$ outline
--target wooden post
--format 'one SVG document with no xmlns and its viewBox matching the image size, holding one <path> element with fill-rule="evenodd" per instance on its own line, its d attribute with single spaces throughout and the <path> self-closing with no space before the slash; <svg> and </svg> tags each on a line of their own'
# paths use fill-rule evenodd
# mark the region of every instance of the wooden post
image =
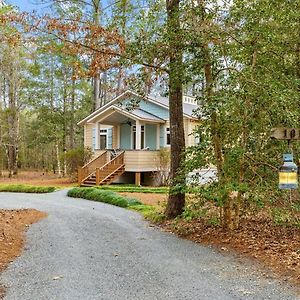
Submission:
<svg viewBox="0 0 300 300">
<path fill-rule="evenodd" d="M 96 168 L 96 185 L 98 186 L 100 183 L 100 169 L 98 168 Z"/>
<path fill-rule="evenodd" d="M 117 134 L 116 135 L 117 141 L 116 146 L 117 144 L 116 148 L 119 149 L 121 148 L 120 139 L 120 126 L 118 123 L 117 128 Z"/>
<path fill-rule="evenodd" d="M 139 121 L 137 119 L 136 122 L 136 150 L 140 150 L 141 148 L 141 125 Z"/>
<path fill-rule="evenodd" d="M 141 173 L 139 172 L 135 172 L 135 185 L 140 186 L 141 184 Z"/>
<path fill-rule="evenodd" d="M 78 185 L 80 186 L 81 185 L 82 177 L 82 169 L 80 166 L 78 169 Z"/>
<path fill-rule="evenodd" d="M 156 150 L 159 150 L 160 148 L 160 124 L 157 124 L 156 127 Z"/>
</svg>

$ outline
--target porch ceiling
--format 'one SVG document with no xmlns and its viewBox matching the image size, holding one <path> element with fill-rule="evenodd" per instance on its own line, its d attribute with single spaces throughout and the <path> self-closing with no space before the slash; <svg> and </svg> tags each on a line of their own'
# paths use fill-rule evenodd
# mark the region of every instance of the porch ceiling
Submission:
<svg viewBox="0 0 300 300">
<path fill-rule="evenodd" d="M 130 118 L 120 113 L 115 111 L 112 114 L 101 120 L 101 123 L 108 124 L 113 124 L 126 123 L 128 120 Z"/>
<path fill-rule="evenodd" d="M 152 114 L 147 112 L 140 109 L 135 109 L 131 111 L 126 111 L 118 107 L 114 106 L 113 106 L 108 109 L 97 116 L 96 116 L 90 120 L 91 123 L 98 122 L 102 123 L 103 124 L 115 124 L 126 123 L 130 118 L 130 120 L 139 121 L 147 123 L 165 123 L 165 120 L 162 119 Z"/>
</svg>

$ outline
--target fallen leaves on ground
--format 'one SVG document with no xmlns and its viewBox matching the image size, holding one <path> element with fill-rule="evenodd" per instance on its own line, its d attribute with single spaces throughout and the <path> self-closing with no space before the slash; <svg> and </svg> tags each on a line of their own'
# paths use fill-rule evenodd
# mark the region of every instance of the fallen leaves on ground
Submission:
<svg viewBox="0 0 300 300">
<path fill-rule="evenodd" d="M 24 210 L 0 210 L 0 271 L 3 271 L 8 264 L 21 254 L 24 244 L 24 233 L 28 228 L 32 224 L 47 216 L 46 214 L 33 209 L 26 209 Z M 0 286 L 0 300 L 4 295 L 4 288 Z"/>
</svg>

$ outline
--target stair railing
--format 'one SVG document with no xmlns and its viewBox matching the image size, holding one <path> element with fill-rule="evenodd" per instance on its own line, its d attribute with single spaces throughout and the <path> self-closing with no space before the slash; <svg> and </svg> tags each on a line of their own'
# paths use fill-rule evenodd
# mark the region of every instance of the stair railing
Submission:
<svg viewBox="0 0 300 300">
<path fill-rule="evenodd" d="M 106 150 L 105 152 L 95 158 L 86 164 L 82 167 L 78 169 L 78 183 L 79 185 L 86 179 L 95 172 L 96 168 L 98 168 L 106 165 L 108 160 L 108 153 Z"/>
<path fill-rule="evenodd" d="M 117 171 L 120 167 L 124 165 L 124 151 L 123 151 L 120 153 L 114 158 L 101 167 L 100 168 L 96 168 L 96 185 L 98 185 L 107 178 Z"/>
</svg>

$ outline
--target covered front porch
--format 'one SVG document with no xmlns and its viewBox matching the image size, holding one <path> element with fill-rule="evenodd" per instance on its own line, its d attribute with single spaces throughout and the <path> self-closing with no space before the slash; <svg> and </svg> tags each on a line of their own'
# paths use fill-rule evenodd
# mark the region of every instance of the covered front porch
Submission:
<svg viewBox="0 0 300 300">
<path fill-rule="evenodd" d="M 165 121 L 149 113 L 137 109 L 129 112 L 114 107 L 99 115 L 89 121 L 90 124 L 93 124 L 94 129 L 93 136 L 93 149 L 96 153 L 100 150 L 110 149 L 133 150 L 158 150 L 165 145 L 163 145 L 163 134 Z"/>
</svg>

